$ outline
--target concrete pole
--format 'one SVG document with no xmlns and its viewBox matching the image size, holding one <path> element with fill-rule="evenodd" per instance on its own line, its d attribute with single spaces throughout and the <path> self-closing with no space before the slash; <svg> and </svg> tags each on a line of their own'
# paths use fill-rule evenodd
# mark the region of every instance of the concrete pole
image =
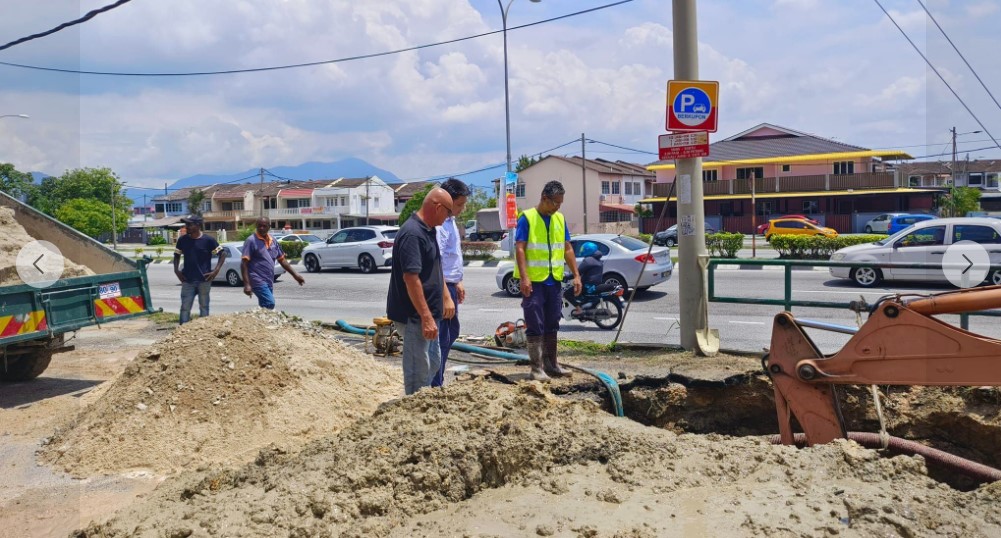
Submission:
<svg viewBox="0 0 1001 538">
<path fill-rule="evenodd" d="M 679 294 L 681 345 L 687 350 L 694 350 L 697 345 L 696 331 L 706 329 L 704 320 L 708 309 L 706 275 L 698 263 L 698 257 L 706 254 L 704 223 L 702 168 L 702 158 L 677 160 L 676 172 L 678 209 L 679 268 L 680 272 Z M 673 35 L 675 80 L 699 80 L 697 45 L 696 0 L 673 0 Z"/>
<path fill-rule="evenodd" d="M 582 151 L 581 154 L 582 161 L 581 165 L 582 175 L 582 187 L 583 209 L 583 233 L 588 234 L 588 216 L 587 207 L 586 184 L 586 164 L 585 141 L 584 133 L 582 133 L 581 138 Z"/>
</svg>

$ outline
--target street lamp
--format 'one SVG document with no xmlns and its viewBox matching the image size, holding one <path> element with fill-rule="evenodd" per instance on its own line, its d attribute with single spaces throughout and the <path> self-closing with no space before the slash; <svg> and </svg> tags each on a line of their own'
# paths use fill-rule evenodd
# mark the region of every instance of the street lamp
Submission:
<svg viewBox="0 0 1001 538">
<path fill-rule="evenodd" d="M 30 116 L 26 114 L 8 114 L 6 115 L 0 115 L 0 118 L 4 118 L 13 117 L 26 119 L 30 118 Z M 532 0 L 535 1 L 539 1 L 537 0 Z"/>
<path fill-rule="evenodd" d="M 503 5 L 502 0 L 498 0 L 498 5 L 501 11 L 502 16 L 504 59 L 504 80 L 505 102 L 506 147 L 506 170 L 509 174 L 512 170 L 511 145 L 511 133 L 509 99 L 508 59 L 507 42 L 507 22 L 509 10 L 514 0 L 509 0 L 506 7 Z M 504 180 L 500 182 L 502 187 L 498 195 L 498 213 L 506 228 L 506 189 L 507 175 Z M 538 3 L 542 0 L 529 0 L 534 3 Z"/>
</svg>

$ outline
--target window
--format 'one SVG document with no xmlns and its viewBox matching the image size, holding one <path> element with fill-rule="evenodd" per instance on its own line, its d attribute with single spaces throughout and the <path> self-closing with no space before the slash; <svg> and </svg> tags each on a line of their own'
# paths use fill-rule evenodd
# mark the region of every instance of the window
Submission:
<svg viewBox="0 0 1001 538">
<path fill-rule="evenodd" d="M 328 241 L 328 243 L 333 244 L 340 244 L 346 242 L 350 231 L 341 231 L 333 235 Z"/>
<path fill-rule="evenodd" d="M 610 194 L 610 182 L 608 181 L 602 181 L 601 184 L 601 194 Z"/>
<path fill-rule="evenodd" d="M 748 168 L 736 168 L 736 179 L 742 179 L 763 178 L 763 167 L 752 167 Z"/>
<path fill-rule="evenodd" d="M 222 202 L 221 205 L 222 211 L 239 211 L 244 210 L 243 201 L 238 201 L 236 202 Z"/>
<path fill-rule="evenodd" d="M 625 190 L 624 194 L 627 195 L 632 195 L 632 182 L 625 182 Z"/>
<path fill-rule="evenodd" d="M 798 220 L 787 220 L 785 221 L 780 221 L 774 222 L 774 228 L 795 229 L 805 229 L 810 226 L 804 221 Z"/>
<path fill-rule="evenodd" d="M 633 182 L 633 191 L 634 195 L 642 195 L 642 191 L 641 184 L 640 182 Z"/>
<path fill-rule="evenodd" d="M 326 208 L 327 207 L 333 207 L 337 205 L 337 202 L 338 198 L 336 197 L 329 197 L 324 199 Z"/>
<path fill-rule="evenodd" d="M 616 195 L 620 194 L 620 182 L 616 181 L 611 183 L 611 194 Z"/>
<path fill-rule="evenodd" d="M 787 164 L 785 164 L 781 166 L 781 171 L 784 172 L 790 172 L 791 170 L 791 165 Z"/>
<path fill-rule="evenodd" d="M 703 182 L 714 182 L 718 181 L 718 170 L 714 169 L 710 170 L 705 170 L 705 168 L 702 172 Z"/>
<path fill-rule="evenodd" d="M 525 198 L 525 183 L 520 181 L 516 183 L 515 192 L 517 198 Z"/>
<path fill-rule="evenodd" d="M 803 202 L 803 214 L 812 214 L 819 213 L 819 202 L 815 200 L 807 200 Z"/>
<path fill-rule="evenodd" d="M 907 235 L 902 238 L 897 242 L 897 246 L 902 247 L 914 247 L 943 245 L 945 236 L 945 226 L 936 226 L 932 227 L 923 228 Z"/>
<path fill-rule="evenodd" d="M 297 208 L 310 207 L 310 199 L 290 199 L 286 201 L 286 207 L 290 209 Z"/>
<path fill-rule="evenodd" d="M 973 225 L 954 225 L 954 243 L 962 240 L 971 241 L 982 244 L 996 244 L 1001 243 L 1001 235 L 993 228 L 987 226 Z"/>
<path fill-rule="evenodd" d="M 573 249 L 576 257 L 580 257 L 580 252 L 582 245 L 587 241 L 576 240 L 572 240 L 571 243 Z M 610 252 L 610 248 L 605 244 L 601 242 L 595 241 L 593 242 L 598 246 L 598 251 L 602 253 L 602 257 L 606 255 Z"/>
<path fill-rule="evenodd" d="M 974 186 L 979 187 L 983 186 L 984 178 L 984 173 L 969 173 L 968 176 L 968 185 L 972 187 Z"/>
<path fill-rule="evenodd" d="M 912 175 L 908 177 L 908 187 L 921 187 L 921 176 L 917 175 Z"/>
<path fill-rule="evenodd" d="M 842 161 L 833 163 L 833 174 L 854 174 L 854 161 Z"/>
<path fill-rule="evenodd" d="M 380 197 L 378 196 L 374 196 L 373 199 L 373 209 L 378 209 L 380 205 Z"/>
<path fill-rule="evenodd" d="M 1001 174 L 997 173 L 987 173 L 986 176 L 986 181 L 985 188 L 990 188 L 995 189 L 999 188 L 999 177 L 1001 177 Z"/>
<path fill-rule="evenodd" d="M 774 202 L 772 201 L 758 201 L 757 214 L 760 215 L 770 215 L 775 213 Z"/>
<path fill-rule="evenodd" d="M 202 206 L 202 211 L 205 212 L 210 212 L 212 204 L 211 201 L 203 201 Z"/>
</svg>

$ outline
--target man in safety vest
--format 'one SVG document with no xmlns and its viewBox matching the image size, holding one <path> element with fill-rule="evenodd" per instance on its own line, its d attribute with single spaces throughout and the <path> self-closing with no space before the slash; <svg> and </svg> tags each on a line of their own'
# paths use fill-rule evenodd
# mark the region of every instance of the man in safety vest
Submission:
<svg viewBox="0 0 1001 538">
<path fill-rule="evenodd" d="M 558 211 L 564 199 L 565 190 L 561 182 L 553 180 L 545 184 L 538 206 L 524 211 L 518 220 L 515 235 L 516 266 L 514 277 L 520 279 L 520 288 L 523 296 L 522 305 L 526 327 L 527 346 L 531 364 L 531 376 L 533 380 L 545 381 L 551 376 L 564 376 L 570 374 L 557 362 L 557 341 L 562 305 L 561 293 L 565 267 L 569 266 L 573 276 L 573 288 L 575 296 L 581 294 L 581 281 L 564 216 Z"/>
</svg>

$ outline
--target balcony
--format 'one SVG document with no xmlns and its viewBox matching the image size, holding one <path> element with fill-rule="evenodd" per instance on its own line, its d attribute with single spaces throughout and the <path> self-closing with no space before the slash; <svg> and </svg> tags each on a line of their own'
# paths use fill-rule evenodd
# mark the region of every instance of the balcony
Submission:
<svg viewBox="0 0 1001 538">
<path fill-rule="evenodd" d="M 861 190 L 870 189 L 887 189 L 896 187 L 895 175 L 891 172 L 876 172 L 872 173 L 814 175 L 761 178 L 754 179 L 754 189 L 756 193 L 791 193 L 798 192 L 809 193 L 855 189 Z M 712 195 L 745 195 L 751 193 L 751 179 L 735 179 L 703 183 L 703 194 L 707 196 Z M 656 183 L 654 187 L 654 196 L 666 196 L 671 190 L 671 183 Z"/>
<path fill-rule="evenodd" d="M 229 211 L 208 211 L 203 213 L 203 217 L 208 220 L 239 220 L 257 217 L 259 212 L 252 210 L 231 210 Z"/>
<path fill-rule="evenodd" d="M 268 217 L 272 219 L 279 219 L 299 217 L 300 218 L 332 218 L 339 214 L 345 214 L 349 213 L 349 207 L 345 206 L 319 206 L 315 207 L 289 208 L 268 209 Z"/>
</svg>

